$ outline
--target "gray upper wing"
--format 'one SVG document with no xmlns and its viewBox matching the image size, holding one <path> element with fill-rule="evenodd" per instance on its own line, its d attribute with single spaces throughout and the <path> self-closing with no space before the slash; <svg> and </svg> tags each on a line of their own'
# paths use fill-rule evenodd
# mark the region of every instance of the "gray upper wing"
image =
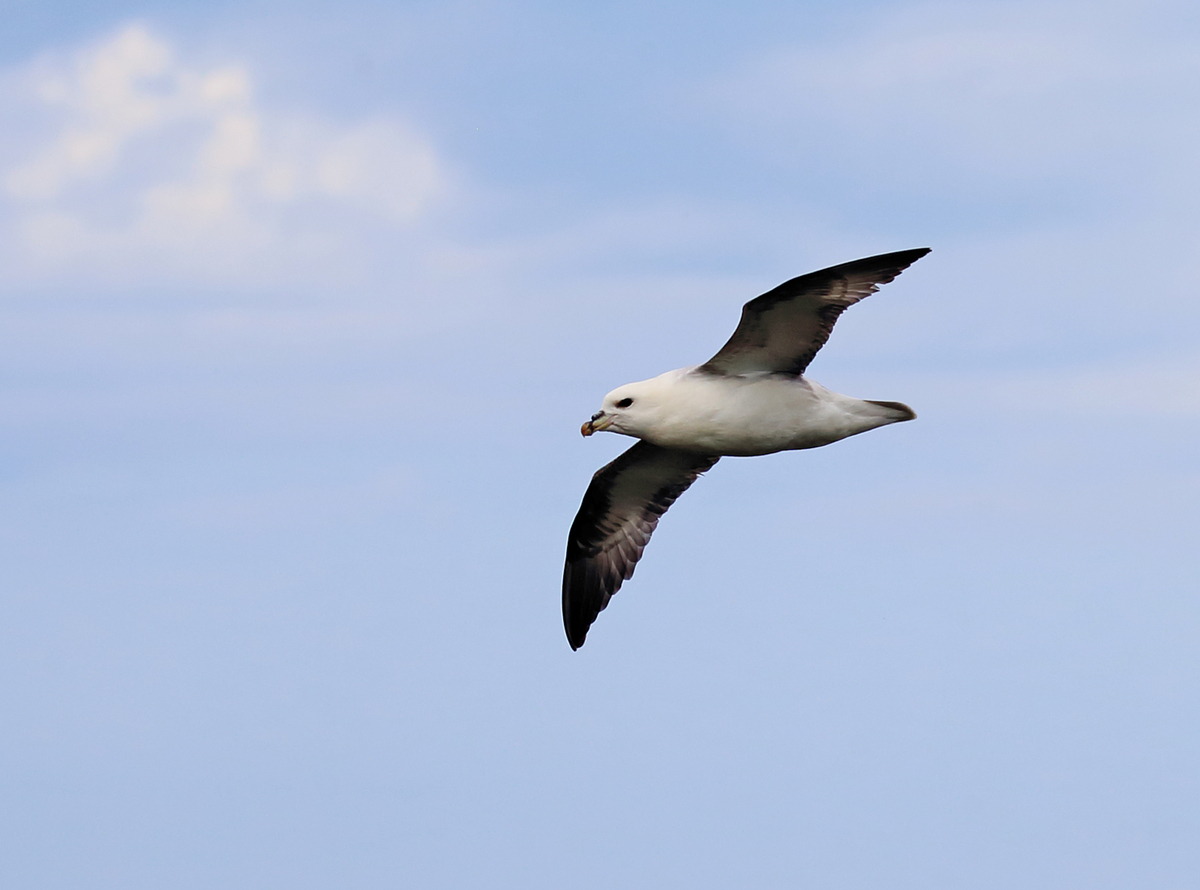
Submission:
<svg viewBox="0 0 1200 890">
<path fill-rule="evenodd" d="M 700 474 L 714 466 L 720 457 L 664 448 L 641 440 L 594 474 L 568 536 L 563 582 L 563 616 L 566 633 L 572 649 L 581 647 L 591 624 L 625 580 L 630 578 L 661 516 Z"/>
<path fill-rule="evenodd" d="M 911 264 L 929 252 L 927 247 L 866 258 L 835 266 L 795 278 L 745 304 L 739 325 L 727 343 L 700 370 L 715 374 L 739 375 L 760 372 L 800 375 L 827 340 L 837 319 L 845 309 L 876 291 L 879 285 L 890 282 Z"/>
</svg>

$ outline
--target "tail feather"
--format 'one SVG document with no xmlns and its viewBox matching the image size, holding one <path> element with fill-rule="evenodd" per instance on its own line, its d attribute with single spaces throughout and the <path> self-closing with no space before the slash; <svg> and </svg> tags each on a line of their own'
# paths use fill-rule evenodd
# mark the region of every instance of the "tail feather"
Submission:
<svg viewBox="0 0 1200 890">
<path fill-rule="evenodd" d="M 907 421 L 915 419 L 917 415 L 911 408 L 902 403 L 890 401 L 865 400 L 868 404 L 873 405 L 885 410 L 880 412 L 881 415 L 886 417 L 889 423 Z"/>
</svg>

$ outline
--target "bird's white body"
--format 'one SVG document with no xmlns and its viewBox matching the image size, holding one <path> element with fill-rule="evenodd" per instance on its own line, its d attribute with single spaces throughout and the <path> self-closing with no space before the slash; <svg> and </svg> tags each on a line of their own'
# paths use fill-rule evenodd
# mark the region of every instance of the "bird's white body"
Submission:
<svg viewBox="0 0 1200 890">
<path fill-rule="evenodd" d="M 659 446 L 715 455 L 753 456 L 822 446 L 884 425 L 913 418 L 911 410 L 897 404 L 866 401 L 839 394 L 805 378 L 763 373 L 743 376 L 712 375 L 692 367 L 671 371 L 649 380 L 624 385 L 605 396 L 603 411 L 606 429 L 642 439 Z M 620 403 L 627 400 L 631 403 L 621 408 Z"/>
</svg>

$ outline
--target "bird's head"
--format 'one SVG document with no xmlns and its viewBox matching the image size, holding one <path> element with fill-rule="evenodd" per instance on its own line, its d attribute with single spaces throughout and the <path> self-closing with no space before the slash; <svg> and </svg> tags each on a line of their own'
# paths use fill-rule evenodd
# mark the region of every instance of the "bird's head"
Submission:
<svg viewBox="0 0 1200 890">
<path fill-rule="evenodd" d="M 589 436 L 596 432 L 607 430 L 637 437 L 642 436 L 651 412 L 653 399 L 653 389 L 647 386 L 650 381 L 623 385 L 605 396 L 601 410 L 595 413 L 581 428 L 582 435 Z"/>
</svg>

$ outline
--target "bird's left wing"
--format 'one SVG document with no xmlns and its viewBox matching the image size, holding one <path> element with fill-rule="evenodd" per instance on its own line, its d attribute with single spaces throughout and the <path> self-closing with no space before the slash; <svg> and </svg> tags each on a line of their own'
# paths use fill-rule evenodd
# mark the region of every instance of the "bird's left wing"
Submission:
<svg viewBox="0 0 1200 890">
<path fill-rule="evenodd" d="M 594 474 L 569 533 L 563 582 L 563 614 L 565 630 L 572 650 L 583 645 L 588 629 L 626 579 L 630 578 L 661 516 L 698 477 L 718 462 L 719 457 L 660 447 L 641 440 Z"/>
<path fill-rule="evenodd" d="M 877 290 L 879 285 L 890 282 L 911 264 L 929 252 L 929 248 L 919 248 L 865 258 L 825 269 L 792 279 L 745 304 L 739 325 L 729 340 L 700 370 L 712 374 L 735 375 L 770 373 L 798 376 L 802 374 L 819 349 L 824 345 L 842 311 Z"/>
</svg>

